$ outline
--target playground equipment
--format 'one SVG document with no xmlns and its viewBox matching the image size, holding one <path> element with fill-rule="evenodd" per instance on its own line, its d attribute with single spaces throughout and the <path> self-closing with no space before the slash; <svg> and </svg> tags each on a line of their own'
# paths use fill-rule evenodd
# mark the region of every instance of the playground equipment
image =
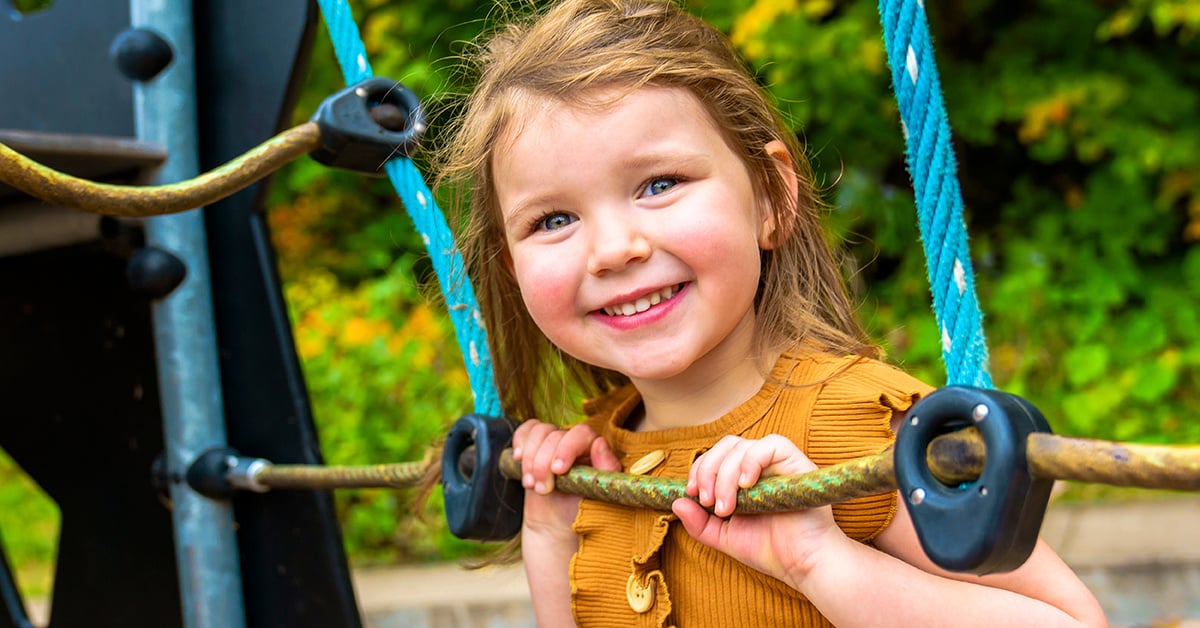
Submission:
<svg viewBox="0 0 1200 628">
<path fill-rule="evenodd" d="M 51 614 L 51 626 L 359 626 L 360 621 L 331 498 L 321 491 L 296 491 L 212 501 L 191 489 L 182 477 L 195 456 L 212 447 L 230 446 L 281 461 L 319 465 L 322 461 L 276 275 L 261 205 L 266 186 L 260 183 L 211 205 L 208 212 L 144 219 L 102 217 L 43 204 L 0 184 L 0 354 L 0 390 L 9 401 L 0 428 L 0 446 L 59 504 L 62 522 Z M 0 71 L 0 141 L 61 170 L 100 181 L 143 184 L 184 179 L 220 164 L 278 132 L 289 115 L 317 22 L 316 6 L 306 0 L 140 2 L 125 0 L 59 0 L 43 11 L 12 20 L 8 1 L 0 3 L 0 55 L 9 60 Z M 8 567 L 0 570 L 0 628 L 30 625 Z M 125 60 L 140 77 L 125 77 L 109 50 Z M 170 69 L 149 77 L 165 46 Z"/>
</svg>

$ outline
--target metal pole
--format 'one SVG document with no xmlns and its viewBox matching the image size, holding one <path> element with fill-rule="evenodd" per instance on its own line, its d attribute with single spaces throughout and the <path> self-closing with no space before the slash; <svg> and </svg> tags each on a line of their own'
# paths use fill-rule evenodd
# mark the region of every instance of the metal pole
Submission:
<svg viewBox="0 0 1200 628">
<path fill-rule="evenodd" d="M 184 625 L 188 628 L 240 628 L 246 623 L 232 506 L 229 502 L 211 500 L 193 491 L 183 479 L 189 465 L 203 450 L 226 445 L 226 438 L 205 230 L 202 209 L 174 215 L 151 218 L 146 221 L 146 244 L 168 251 L 186 263 L 187 277 L 175 291 L 155 303 L 153 310 L 155 345 L 163 414 L 165 443 Z M 191 178 L 199 173 L 192 0 L 131 0 L 131 26 L 153 30 L 167 41 L 174 50 L 172 64 L 151 81 L 135 83 L 135 112 L 138 138 L 165 146 L 168 157 L 153 183 L 164 184 Z"/>
</svg>

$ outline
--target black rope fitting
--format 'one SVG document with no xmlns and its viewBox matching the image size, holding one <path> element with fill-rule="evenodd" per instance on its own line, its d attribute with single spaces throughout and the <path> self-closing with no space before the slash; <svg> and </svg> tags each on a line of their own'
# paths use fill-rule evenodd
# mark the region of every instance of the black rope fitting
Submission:
<svg viewBox="0 0 1200 628">
<path fill-rule="evenodd" d="M 447 523 L 452 533 L 459 538 L 483 541 L 501 541 L 513 538 L 520 530 L 523 518 L 524 490 L 520 482 L 506 478 L 501 471 L 499 459 L 503 450 L 510 446 L 518 422 L 505 418 L 496 418 L 472 414 L 460 418 L 452 427 L 445 442 L 442 460 L 442 479 Z"/>
<path fill-rule="evenodd" d="M 410 156 L 417 146 L 426 128 L 425 114 L 419 100 L 413 92 L 399 82 L 380 77 L 373 77 L 335 93 L 323 102 L 312 119 L 320 128 L 321 146 L 311 153 L 312 158 L 324 165 L 382 177 L 384 164 L 395 155 Z"/>
<path fill-rule="evenodd" d="M 1051 432 L 1041 412 L 1022 398 L 998 391 L 951 385 L 931 393 L 912 408 L 897 435 L 895 450 L 895 475 L 901 498 L 905 500 L 925 555 L 944 569 L 981 574 L 1013 570 L 1025 562 L 1035 546 L 1053 483 L 1052 479 L 1032 476 L 1026 453 L 1029 434 Z M 936 479 L 927 461 L 929 446 L 937 436 L 975 425 L 986 447 L 986 461 L 978 478 L 951 487 Z"/>
</svg>

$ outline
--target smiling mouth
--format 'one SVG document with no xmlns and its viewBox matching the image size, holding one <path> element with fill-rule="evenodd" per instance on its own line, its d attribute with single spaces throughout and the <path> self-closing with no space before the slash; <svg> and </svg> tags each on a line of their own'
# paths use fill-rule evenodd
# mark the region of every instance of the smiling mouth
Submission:
<svg viewBox="0 0 1200 628">
<path fill-rule="evenodd" d="M 602 308 L 603 312 L 610 316 L 631 316 L 646 311 L 651 307 L 665 301 L 669 300 L 678 294 L 683 284 L 677 284 L 659 290 L 630 302 Z"/>
</svg>

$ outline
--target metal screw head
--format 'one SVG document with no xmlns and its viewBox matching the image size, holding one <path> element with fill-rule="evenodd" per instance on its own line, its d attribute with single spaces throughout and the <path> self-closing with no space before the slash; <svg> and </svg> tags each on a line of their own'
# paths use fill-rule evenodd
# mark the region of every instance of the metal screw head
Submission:
<svg viewBox="0 0 1200 628">
<path fill-rule="evenodd" d="M 972 411 L 972 418 L 977 423 L 981 422 L 986 419 L 989 413 L 989 408 L 984 404 L 979 404 L 974 407 Z"/>
<path fill-rule="evenodd" d="M 915 415 L 910 418 L 910 424 L 913 426 L 917 426 L 919 422 L 919 417 Z"/>
<path fill-rule="evenodd" d="M 910 492 L 910 502 L 914 505 L 918 505 L 922 503 L 926 497 L 926 493 L 924 489 L 920 488 L 916 488 Z"/>
<path fill-rule="evenodd" d="M 988 494 L 988 490 L 986 486 L 980 486 L 979 489 L 979 493 L 981 497 L 986 497 Z"/>
</svg>

